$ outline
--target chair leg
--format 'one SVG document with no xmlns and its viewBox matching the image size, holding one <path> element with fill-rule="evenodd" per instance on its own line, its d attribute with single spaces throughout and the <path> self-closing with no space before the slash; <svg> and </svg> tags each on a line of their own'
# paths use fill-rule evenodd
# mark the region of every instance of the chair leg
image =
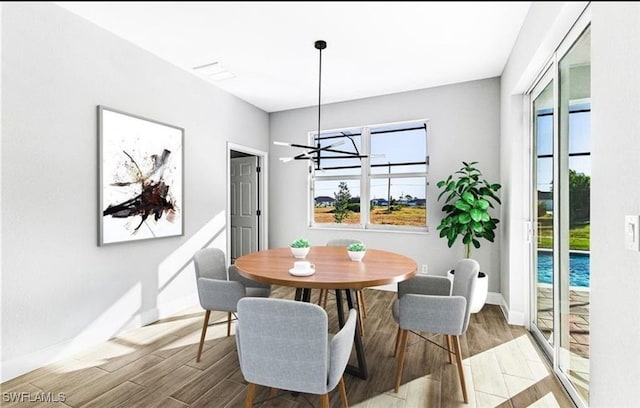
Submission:
<svg viewBox="0 0 640 408">
<path fill-rule="evenodd" d="M 199 345 L 196 362 L 200 362 L 201 353 L 203 348 L 205 336 L 206 334 L 208 323 L 210 315 L 211 312 L 207 309 L 204 317 L 204 321 Z"/>
<path fill-rule="evenodd" d="M 245 408 L 251 408 L 253 404 L 253 400 L 255 396 L 256 385 L 253 383 L 248 383 L 247 390 L 247 392 L 245 402 Z"/>
<path fill-rule="evenodd" d="M 227 337 L 231 336 L 230 335 L 231 329 L 231 320 L 232 312 L 228 312 L 227 330 Z"/>
<path fill-rule="evenodd" d="M 445 335 L 446 343 L 446 347 L 448 351 L 447 355 L 448 353 L 449 364 L 453 364 L 452 353 L 453 349 L 450 335 Z"/>
<path fill-rule="evenodd" d="M 339 384 L 339 389 L 343 408 L 348 408 L 348 401 L 347 397 L 346 390 L 343 378 L 341 377 Z"/>
<path fill-rule="evenodd" d="M 359 303 L 356 303 L 357 317 L 358 325 L 358 329 L 361 337 L 363 337 L 365 336 L 364 331 L 364 327 L 362 315 L 360 308 Z"/>
<path fill-rule="evenodd" d="M 452 336 L 455 349 L 456 360 L 458 369 L 464 402 L 468 404 L 468 398 L 465 379 L 464 374 L 464 369 L 462 363 L 461 349 L 459 341 L 459 336 Z"/>
<path fill-rule="evenodd" d="M 404 362 L 406 348 L 408 331 L 409 330 L 401 330 L 400 353 L 398 360 L 395 387 L 395 393 L 398 393 L 401 380 Z"/>
<path fill-rule="evenodd" d="M 317 305 L 322 306 L 323 304 L 323 299 L 326 295 L 327 294 L 327 290 L 325 289 L 320 289 L 318 301 Z M 325 302 L 326 304 L 326 301 Z"/>
<path fill-rule="evenodd" d="M 364 314 L 362 308 L 362 304 L 360 300 L 360 290 L 354 290 L 353 292 L 355 296 L 355 306 L 357 313 L 358 329 L 361 337 L 364 337 L 364 325 L 363 318 Z"/>
<path fill-rule="evenodd" d="M 398 356 L 399 348 L 400 344 L 401 330 L 400 326 L 398 326 L 395 342 L 393 358 L 394 356 L 394 358 Z"/>
<path fill-rule="evenodd" d="M 327 308 L 328 294 L 329 293 L 328 289 L 324 289 L 324 296 L 323 305 L 322 305 L 325 310 Z"/>
<path fill-rule="evenodd" d="M 366 305 L 364 295 L 364 289 L 363 289 L 356 291 L 356 295 L 359 297 L 359 301 L 360 307 L 362 310 L 363 318 L 365 319 L 367 318 L 366 311 Z"/>
<path fill-rule="evenodd" d="M 328 394 L 324 394 L 320 396 L 321 400 L 321 408 L 330 408 L 329 400 L 329 396 Z"/>
</svg>

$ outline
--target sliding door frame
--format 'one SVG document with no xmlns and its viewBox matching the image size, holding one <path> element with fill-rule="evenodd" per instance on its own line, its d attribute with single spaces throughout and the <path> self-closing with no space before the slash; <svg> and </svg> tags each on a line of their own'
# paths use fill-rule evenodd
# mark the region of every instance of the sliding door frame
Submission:
<svg viewBox="0 0 640 408">
<path fill-rule="evenodd" d="M 576 405 L 580 408 L 588 407 L 588 401 L 584 401 L 561 366 L 560 359 L 567 357 L 561 346 L 561 323 L 562 307 L 568 307 L 562 302 L 560 272 L 569 268 L 569 219 L 568 215 L 569 195 L 569 187 L 561 182 L 561 176 L 568 173 L 568 142 L 560 133 L 560 74 L 559 63 L 589 26 L 591 22 L 591 9 L 588 5 L 569 31 L 526 93 L 525 99 L 529 134 L 529 177 L 530 183 L 529 218 L 531 226 L 529 259 L 530 267 L 529 291 L 529 309 L 526 325 L 545 353 L 550 359 L 554 372 Z M 555 185 L 553 191 L 553 227 L 554 231 L 553 248 L 554 255 L 553 270 L 553 345 L 548 344 L 542 333 L 536 326 L 534 319 L 537 315 L 537 304 L 534 292 L 537 287 L 537 276 L 533 273 L 537 267 L 537 225 L 533 225 L 534 213 L 538 207 L 533 204 L 537 201 L 537 187 L 535 183 L 537 175 L 537 154 L 535 143 L 533 101 L 552 80 L 553 84 L 553 146 L 554 151 L 553 178 Z"/>
</svg>

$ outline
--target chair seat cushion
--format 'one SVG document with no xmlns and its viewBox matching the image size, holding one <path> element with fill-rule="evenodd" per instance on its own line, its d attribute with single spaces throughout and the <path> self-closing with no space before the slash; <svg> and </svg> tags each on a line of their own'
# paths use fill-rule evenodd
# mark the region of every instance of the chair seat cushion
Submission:
<svg viewBox="0 0 640 408">
<path fill-rule="evenodd" d="M 270 293 L 270 288 L 264 288 L 246 287 L 246 296 L 253 297 L 269 297 Z"/>
</svg>

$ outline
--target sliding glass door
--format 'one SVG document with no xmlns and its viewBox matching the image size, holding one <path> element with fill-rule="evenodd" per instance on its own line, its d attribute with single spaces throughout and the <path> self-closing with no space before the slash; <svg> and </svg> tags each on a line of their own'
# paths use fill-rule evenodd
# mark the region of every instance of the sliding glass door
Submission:
<svg viewBox="0 0 640 408">
<path fill-rule="evenodd" d="M 590 294 L 589 280 L 590 274 L 590 189 L 591 170 L 590 139 L 591 134 L 590 45 L 590 30 L 588 27 L 558 62 L 559 76 L 559 115 L 560 157 L 559 165 L 560 205 L 560 227 L 561 231 L 559 283 L 560 299 L 559 312 L 560 316 L 558 360 L 559 369 L 568 378 L 583 400 L 588 401 L 589 383 L 589 316 Z"/>
<path fill-rule="evenodd" d="M 536 234 L 532 256 L 534 260 L 533 265 L 534 306 L 532 312 L 532 324 L 546 352 L 551 356 L 554 342 L 554 322 L 555 318 L 554 301 L 554 240 L 555 234 L 553 185 L 554 187 L 554 171 L 556 159 L 554 153 L 557 148 L 555 144 L 554 95 L 554 83 L 551 71 L 547 71 L 543 79 L 532 93 L 532 125 L 533 129 L 532 152 L 536 153 L 532 161 L 533 165 L 533 192 L 535 208 L 532 213 Z"/>
<path fill-rule="evenodd" d="M 590 26 L 585 22 L 582 29 L 568 38 L 555 54 L 545 73 L 530 93 L 532 172 L 532 195 L 531 218 L 533 222 L 535 238 L 532 242 L 531 293 L 531 330 L 553 363 L 554 370 L 579 406 L 587 406 L 589 396 L 589 355 L 590 195 L 591 162 L 590 155 L 591 115 L 590 64 Z"/>
</svg>

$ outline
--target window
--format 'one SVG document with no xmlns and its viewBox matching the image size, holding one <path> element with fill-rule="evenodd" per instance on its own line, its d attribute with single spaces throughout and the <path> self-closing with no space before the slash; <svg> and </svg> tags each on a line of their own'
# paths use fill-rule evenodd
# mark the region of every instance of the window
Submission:
<svg viewBox="0 0 640 408">
<path fill-rule="evenodd" d="M 312 156 L 310 168 L 310 190 L 311 198 L 310 225 L 318 227 L 324 226 L 365 229 L 383 229 L 427 231 L 426 191 L 428 170 L 427 137 L 427 121 L 417 121 L 343 129 L 310 134 L 311 145 L 323 148 Z"/>
</svg>

